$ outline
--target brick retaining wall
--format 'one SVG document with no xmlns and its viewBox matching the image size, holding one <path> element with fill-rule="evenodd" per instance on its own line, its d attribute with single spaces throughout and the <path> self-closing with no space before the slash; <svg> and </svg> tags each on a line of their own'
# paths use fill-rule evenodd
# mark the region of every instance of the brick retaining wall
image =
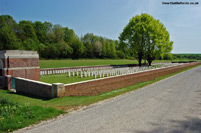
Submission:
<svg viewBox="0 0 201 133">
<path fill-rule="evenodd" d="M 198 62 L 193 62 L 195 63 L 190 63 L 178 66 L 171 67 L 158 69 L 156 70 L 147 71 L 133 74 L 117 76 L 115 77 L 110 77 L 102 79 L 98 79 L 89 81 L 86 81 L 79 83 L 66 84 L 64 87 L 65 87 L 65 91 L 57 97 L 72 96 L 84 96 L 97 95 L 104 92 L 108 92 L 115 89 L 119 89 L 124 87 L 136 84 L 140 82 L 143 82 L 153 80 L 157 78 L 158 77 L 173 73 L 185 69 L 185 68 L 199 64 L 201 64 Z"/>
<path fill-rule="evenodd" d="M 96 79 L 87 81 L 77 82 L 78 83 L 65 84 L 65 85 L 61 83 L 49 84 L 33 80 L 26 79 L 22 78 L 15 78 L 15 82 L 16 90 L 17 93 L 22 93 L 29 94 L 41 97 L 48 98 L 62 97 L 69 96 L 86 96 L 97 95 L 104 92 L 108 92 L 112 90 L 117 89 L 136 84 L 140 82 L 143 82 L 152 80 L 158 77 L 162 76 L 179 71 L 191 66 L 194 66 L 201 63 L 197 62 L 193 62 L 195 63 L 190 63 L 178 66 L 169 67 L 165 68 L 161 68 L 153 70 L 149 70 L 142 72 L 131 74 L 118 76 L 108 77 L 100 79 Z"/>
</svg>

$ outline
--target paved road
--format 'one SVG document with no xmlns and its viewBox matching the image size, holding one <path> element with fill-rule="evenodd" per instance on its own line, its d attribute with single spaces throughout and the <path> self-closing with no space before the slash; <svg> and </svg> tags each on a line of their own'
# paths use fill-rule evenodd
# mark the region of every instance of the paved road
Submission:
<svg viewBox="0 0 201 133">
<path fill-rule="evenodd" d="M 102 104 L 93 107 L 85 110 L 76 112 L 61 118 L 61 119 L 45 124 L 36 127 L 25 131 L 31 133 L 39 133 L 43 132 L 50 133 L 56 132 L 77 133 L 134 133 L 149 132 L 153 133 L 162 132 L 201 132 L 201 66 L 195 68 L 167 79 L 163 80 L 151 85 L 145 87 L 136 91 L 131 92 L 110 100 L 108 100 Z"/>
</svg>

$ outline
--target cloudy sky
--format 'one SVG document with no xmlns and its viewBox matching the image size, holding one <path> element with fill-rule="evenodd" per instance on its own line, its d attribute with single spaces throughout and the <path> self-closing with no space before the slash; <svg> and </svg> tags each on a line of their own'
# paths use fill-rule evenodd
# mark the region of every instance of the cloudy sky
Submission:
<svg viewBox="0 0 201 133">
<path fill-rule="evenodd" d="M 54 24 L 61 24 L 62 26 L 72 28 L 79 37 L 87 33 L 92 33 L 113 39 L 118 39 L 119 35 L 132 17 L 139 14 L 143 13 L 147 13 L 151 15 L 156 19 L 159 19 L 165 26 L 169 32 L 172 41 L 174 41 L 173 53 L 201 53 L 201 0 L 0 0 L 0 15 L 6 14 L 11 15 L 18 23 L 20 20 L 43 21 L 41 22 L 48 21 Z M 199 2 L 199 5 L 186 4 L 168 5 L 162 4 L 162 2 Z"/>
</svg>

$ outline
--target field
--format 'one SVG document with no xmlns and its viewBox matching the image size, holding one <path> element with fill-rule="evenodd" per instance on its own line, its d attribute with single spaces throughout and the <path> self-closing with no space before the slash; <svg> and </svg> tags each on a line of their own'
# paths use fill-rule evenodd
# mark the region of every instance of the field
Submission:
<svg viewBox="0 0 201 133">
<path fill-rule="evenodd" d="M 40 60 L 39 63 L 41 69 L 46 68 L 52 68 L 69 67 L 82 66 L 86 66 L 103 65 L 114 65 L 131 64 L 136 64 L 138 63 L 137 60 L 125 60 L 127 59 L 121 60 L 123 59 L 119 60 L 115 59 L 114 60 L 108 59 L 88 59 L 78 60 L 64 59 L 61 59 L 57 60 Z M 165 62 L 178 61 L 193 61 L 189 59 L 180 59 L 178 60 L 154 60 L 153 63 Z M 144 63 L 144 62 L 145 61 L 141 62 Z"/>
<path fill-rule="evenodd" d="M 41 69 L 44 68 L 51 68 L 68 67 L 82 66 L 86 66 L 103 65 L 113 65 L 130 64 L 135 64 L 139 63 L 135 60 L 112 60 L 102 59 L 90 60 L 92 59 L 86 60 L 68 60 L 62 59 L 64 60 L 40 60 L 39 64 Z M 172 62 L 169 60 L 158 60 L 154 61 L 155 63 L 158 62 Z"/>
</svg>

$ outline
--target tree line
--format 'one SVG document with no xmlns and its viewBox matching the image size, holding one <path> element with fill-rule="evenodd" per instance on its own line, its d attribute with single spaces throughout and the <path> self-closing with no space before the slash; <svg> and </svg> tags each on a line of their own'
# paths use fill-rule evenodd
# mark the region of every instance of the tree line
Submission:
<svg viewBox="0 0 201 133">
<path fill-rule="evenodd" d="M 8 50 L 12 49 L 25 50 L 31 50 L 38 51 L 40 58 L 52 59 L 55 58 L 70 58 L 74 59 L 83 58 L 107 58 L 134 59 L 138 60 L 140 66 L 143 59 L 148 62 L 151 66 L 151 62 L 156 59 L 172 59 L 171 49 L 172 51 L 173 42 L 169 40 L 169 34 L 164 25 L 160 21 L 155 19 L 151 16 L 147 14 L 141 14 L 133 17 L 120 34 L 119 40 L 114 40 L 106 38 L 101 36 L 97 36 L 92 33 L 88 33 L 81 37 L 79 37 L 75 34 L 74 30 L 67 27 L 63 27 L 58 24 L 53 25 L 52 23 L 48 22 L 34 21 L 22 20 L 18 23 L 9 15 L 0 15 L 0 50 Z"/>
<path fill-rule="evenodd" d="M 173 54 L 173 59 L 186 59 L 197 60 L 201 60 L 201 54 Z"/>
<path fill-rule="evenodd" d="M 63 27 L 58 24 L 54 25 L 49 22 L 42 22 L 38 21 L 32 22 L 33 21 L 22 20 L 18 23 L 9 15 L 0 15 L 0 50 L 33 50 L 38 52 L 41 58 L 51 59 L 54 58 L 74 58 L 72 59 L 84 58 L 133 58 L 129 54 L 124 52 L 120 49 L 118 40 L 114 40 L 99 36 L 97 36 L 91 33 L 86 34 L 80 38 L 75 34 L 74 30 L 67 27 Z"/>
</svg>

